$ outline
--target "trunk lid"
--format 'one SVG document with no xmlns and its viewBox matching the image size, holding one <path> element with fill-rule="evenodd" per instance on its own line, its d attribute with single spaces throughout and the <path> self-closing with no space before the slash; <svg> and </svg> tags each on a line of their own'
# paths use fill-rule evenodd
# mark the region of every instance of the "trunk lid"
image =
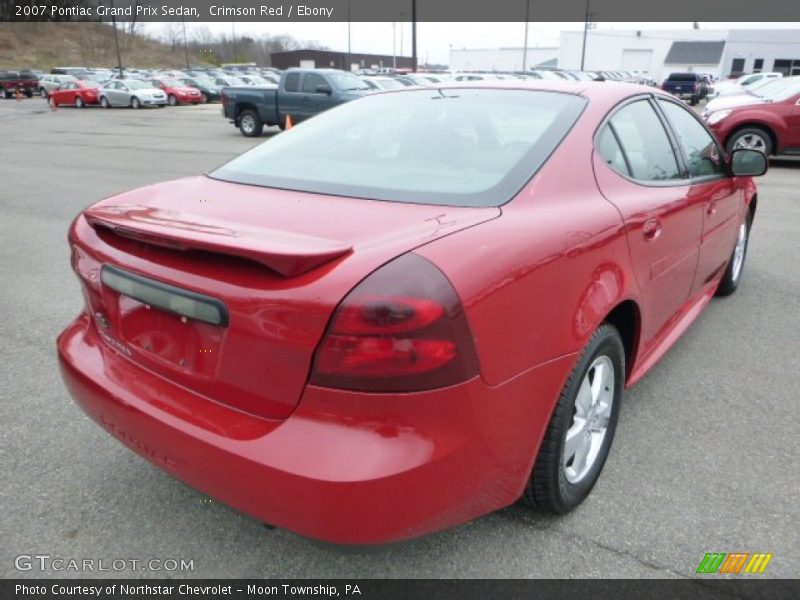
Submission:
<svg viewBox="0 0 800 600">
<path fill-rule="evenodd" d="M 460 208 L 361 200 L 248 186 L 198 177 L 143 188 L 104 200 L 86 210 L 71 229 L 74 266 L 81 279 L 89 309 L 106 344 L 143 367 L 211 399 L 266 418 L 281 419 L 292 413 L 305 386 L 314 352 L 335 307 L 348 291 L 369 273 L 400 254 L 438 238 L 498 216 L 499 208 Z M 192 301 L 220 307 L 226 318 L 219 322 L 193 317 Z M 104 284 L 104 266 L 115 273 L 117 285 Z"/>
</svg>

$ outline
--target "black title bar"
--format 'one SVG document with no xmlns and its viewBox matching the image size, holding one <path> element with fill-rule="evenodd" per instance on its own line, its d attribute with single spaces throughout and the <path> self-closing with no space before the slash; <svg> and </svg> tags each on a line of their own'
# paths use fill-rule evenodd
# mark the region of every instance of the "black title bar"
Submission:
<svg viewBox="0 0 800 600">
<path fill-rule="evenodd" d="M 411 20 L 412 0 L 76 0 L 1 0 L 0 21 L 110 21 L 113 17 L 120 21 L 141 21 L 232 22 L 386 22 Z M 726 0 L 590 0 L 519 0 L 416 0 L 416 16 L 418 22 L 523 22 L 527 11 L 531 22 L 552 22 L 557 21 L 584 22 L 588 12 L 590 22 L 635 22 L 712 21 L 753 22 L 800 21 L 800 3 L 796 0 L 759 0 L 755 3 Z"/>
</svg>

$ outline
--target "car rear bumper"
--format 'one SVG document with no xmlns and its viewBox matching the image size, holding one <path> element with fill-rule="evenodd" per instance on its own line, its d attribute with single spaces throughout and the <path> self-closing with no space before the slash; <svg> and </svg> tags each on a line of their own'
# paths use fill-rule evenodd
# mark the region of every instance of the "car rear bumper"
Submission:
<svg viewBox="0 0 800 600">
<path fill-rule="evenodd" d="M 63 379 L 74 400 L 93 419 L 130 448 L 189 485 L 256 518 L 303 535 L 335 543 L 362 544 L 397 541 L 452 526 L 513 503 L 520 497 L 554 402 L 574 359 L 570 356 L 549 362 L 492 389 L 478 377 L 453 387 L 417 394 L 367 394 L 308 387 L 293 415 L 282 421 L 267 420 L 212 402 L 136 366 L 105 343 L 85 312 L 66 328 L 57 341 Z"/>
</svg>

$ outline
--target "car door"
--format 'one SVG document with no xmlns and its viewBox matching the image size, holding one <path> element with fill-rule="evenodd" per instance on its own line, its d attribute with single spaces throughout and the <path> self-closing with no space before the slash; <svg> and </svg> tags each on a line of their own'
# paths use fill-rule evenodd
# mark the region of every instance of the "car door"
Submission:
<svg viewBox="0 0 800 600">
<path fill-rule="evenodd" d="M 703 227 L 698 261 L 693 290 L 697 291 L 725 269 L 733 249 L 744 210 L 744 192 L 733 177 L 729 176 L 724 154 L 712 135 L 693 112 L 676 102 L 660 97 L 657 102 L 671 127 L 690 176 L 689 195 L 703 206 Z"/>
<path fill-rule="evenodd" d="M 673 319 L 689 298 L 696 268 L 703 222 L 701 203 L 689 193 L 691 187 L 669 130 L 650 95 L 633 99 L 616 108 L 609 116 L 598 131 L 594 153 L 595 175 L 600 191 L 619 211 L 623 221 L 633 270 L 641 295 L 641 336 L 644 353 L 652 348 L 669 327 Z"/>
<path fill-rule="evenodd" d="M 312 72 L 308 72 L 304 74 L 302 82 L 302 90 L 301 107 L 303 118 L 308 118 L 326 110 L 332 107 L 335 103 L 333 96 L 333 88 L 331 84 L 322 74 Z"/>
<path fill-rule="evenodd" d="M 785 146 L 792 154 L 800 154 L 800 95 L 796 95 L 790 99 L 790 106 L 786 120 L 787 124 L 787 131 L 788 137 Z"/>
<path fill-rule="evenodd" d="M 127 106 L 130 101 L 130 92 L 129 88 L 124 82 L 118 81 L 116 87 L 114 91 L 115 102 L 116 106 Z"/>
<path fill-rule="evenodd" d="M 278 106 L 279 118 L 283 118 L 287 115 L 291 115 L 294 120 L 301 120 L 302 106 L 301 73 L 297 72 L 288 72 L 283 81 L 283 87 L 278 89 Z"/>
</svg>

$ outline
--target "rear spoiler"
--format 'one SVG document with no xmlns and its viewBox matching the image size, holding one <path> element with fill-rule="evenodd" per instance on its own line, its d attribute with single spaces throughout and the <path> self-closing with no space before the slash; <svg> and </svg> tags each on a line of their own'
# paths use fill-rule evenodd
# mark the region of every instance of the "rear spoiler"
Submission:
<svg viewBox="0 0 800 600">
<path fill-rule="evenodd" d="M 96 206 L 86 210 L 83 215 L 92 227 L 109 230 L 117 235 L 137 240 L 148 244 L 184 251 L 198 250 L 248 259 L 261 264 L 285 277 L 297 276 L 352 251 L 352 245 L 323 238 L 230 222 L 198 215 L 165 210 L 139 205 Z"/>
</svg>

